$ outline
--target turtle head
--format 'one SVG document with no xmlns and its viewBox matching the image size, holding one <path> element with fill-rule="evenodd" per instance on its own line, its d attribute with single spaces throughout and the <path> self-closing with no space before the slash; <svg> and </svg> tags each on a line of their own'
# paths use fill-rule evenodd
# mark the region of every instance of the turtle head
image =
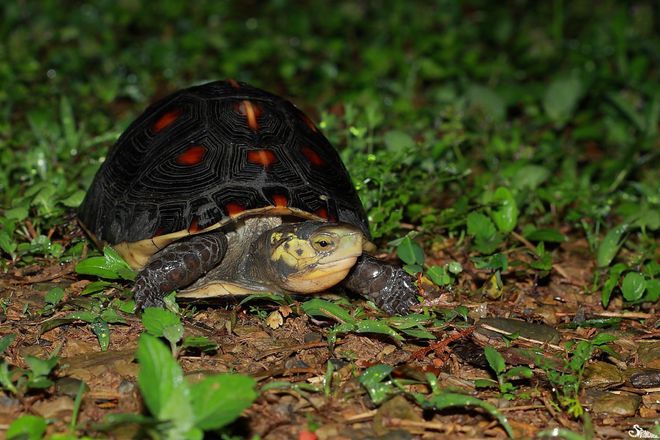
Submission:
<svg viewBox="0 0 660 440">
<path fill-rule="evenodd" d="M 280 287 L 288 291 L 299 293 L 312 293 L 322 291 L 335 285 L 345 278 L 362 252 L 365 239 L 363 233 L 353 225 L 310 221 L 300 223 L 284 224 L 265 233 L 268 243 L 270 272 L 274 274 Z"/>
</svg>

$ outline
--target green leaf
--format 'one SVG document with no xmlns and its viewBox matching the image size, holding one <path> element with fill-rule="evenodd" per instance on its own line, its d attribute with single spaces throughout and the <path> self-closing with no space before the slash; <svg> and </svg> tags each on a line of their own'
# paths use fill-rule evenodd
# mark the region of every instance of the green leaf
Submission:
<svg viewBox="0 0 660 440">
<path fill-rule="evenodd" d="M 321 316 L 331 318 L 344 323 L 354 324 L 358 321 L 349 314 L 349 312 L 334 303 L 317 298 L 302 303 L 302 307 L 305 313 L 311 316 Z"/>
<path fill-rule="evenodd" d="M 223 375 L 210 376 L 190 386 L 190 393 L 193 411 L 195 415 L 195 426 L 203 430 L 217 429 L 226 426 L 240 416 L 242 412 L 252 404 L 258 395 L 255 390 L 256 382 L 252 377 L 236 374 L 221 374 Z"/>
<path fill-rule="evenodd" d="M 496 122 L 501 121 L 506 117 L 506 102 L 492 89 L 481 85 L 473 84 L 467 89 L 466 96 L 470 104 L 470 110 L 475 113 L 490 121 Z"/>
<path fill-rule="evenodd" d="M 15 339 L 17 335 L 13 333 L 10 333 L 0 337 L 0 355 L 2 355 L 7 348 L 12 344 Z"/>
<path fill-rule="evenodd" d="M 62 298 L 63 298 L 65 293 L 63 289 L 60 287 L 56 287 L 54 288 L 49 290 L 46 294 L 44 299 L 46 303 L 53 305 L 55 305 L 60 302 Z"/>
<path fill-rule="evenodd" d="M 424 329 L 416 328 L 412 328 L 414 329 L 402 329 L 401 332 L 412 337 L 422 339 L 436 339 L 436 336 L 432 333 Z"/>
<path fill-rule="evenodd" d="M 99 280 L 100 281 L 95 281 L 87 284 L 80 294 L 83 296 L 92 294 L 97 293 L 102 291 L 106 288 L 114 284 L 111 282 Z"/>
<path fill-rule="evenodd" d="M 467 217 L 467 234 L 478 238 L 489 239 L 495 236 L 496 232 L 495 224 L 484 214 L 476 212 L 471 212 Z"/>
<path fill-rule="evenodd" d="M 513 437 L 513 431 L 506 418 L 503 414 L 498 411 L 496 407 L 489 403 L 481 400 L 474 397 L 455 393 L 444 393 L 426 398 L 423 394 L 414 394 L 414 396 L 423 408 L 432 408 L 438 410 L 453 407 L 463 407 L 468 408 L 474 406 L 479 407 L 483 409 L 498 420 L 506 432 L 509 437 Z"/>
<path fill-rule="evenodd" d="M 622 224 L 609 231 L 599 245 L 597 253 L 597 263 L 598 267 L 607 267 L 615 257 L 623 243 L 622 237 L 629 228 L 629 224 Z"/>
<path fill-rule="evenodd" d="M 362 320 L 358 321 L 355 325 L 355 331 L 358 333 L 372 333 L 383 334 L 391 337 L 397 340 L 403 340 L 403 337 L 399 335 L 396 331 L 385 323 L 381 321 L 370 319 L 366 320 Z"/>
<path fill-rule="evenodd" d="M 91 257 L 81 261 L 76 266 L 76 273 L 86 275 L 92 275 L 107 279 L 122 279 L 132 281 L 135 277 L 135 273 L 113 248 L 105 246 L 104 251 L 104 257 Z"/>
<path fill-rule="evenodd" d="M 623 280 L 621 288 L 624 298 L 628 301 L 636 301 L 643 297 L 644 290 L 646 289 L 646 281 L 643 275 L 637 272 L 628 272 L 625 276 Z"/>
<path fill-rule="evenodd" d="M 210 340 L 206 337 L 202 336 L 190 336 L 183 339 L 182 348 L 194 348 L 199 349 L 202 351 L 212 351 L 217 350 L 218 344 Z"/>
<path fill-rule="evenodd" d="M 549 228 L 541 228 L 537 229 L 534 229 L 524 234 L 525 238 L 531 241 L 540 242 L 547 242 L 545 243 L 553 242 L 560 243 L 566 241 L 566 236 L 557 230 Z"/>
<path fill-rule="evenodd" d="M 613 335 L 606 333 L 599 333 L 591 340 L 591 344 L 595 346 L 606 344 L 613 342 L 617 340 L 617 337 Z"/>
<path fill-rule="evenodd" d="M 392 373 L 392 367 L 384 364 L 378 364 L 366 369 L 358 379 L 359 382 L 364 386 L 373 402 L 378 405 L 388 398 L 395 390 L 391 384 L 382 382 Z"/>
<path fill-rule="evenodd" d="M 91 329 L 97 337 L 101 351 L 105 352 L 108 349 L 110 340 L 109 333 L 110 333 L 108 323 L 101 319 L 96 319 L 90 325 Z"/>
<path fill-rule="evenodd" d="M 609 303 L 613 289 L 617 286 L 621 274 L 627 269 L 626 265 L 622 263 L 618 263 L 611 267 L 609 271 L 609 275 L 603 286 L 601 294 L 601 301 L 604 307 L 607 307 Z"/>
<path fill-rule="evenodd" d="M 383 137 L 384 143 L 387 150 L 393 153 L 402 153 L 413 148 L 415 145 L 413 138 L 405 132 L 394 130 L 392 130 L 385 133 Z"/>
<path fill-rule="evenodd" d="M 491 216 L 497 227 L 502 233 L 508 233 L 512 231 L 517 224 L 518 214 L 519 213 L 516 201 L 509 189 L 505 187 L 498 187 L 493 196 L 493 201 L 499 204 L 499 208 L 492 211 Z"/>
<path fill-rule="evenodd" d="M 452 280 L 451 276 L 447 272 L 444 267 L 435 265 L 429 268 L 426 273 L 433 282 L 434 283 L 439 286 L 443 286 L 451 284 Z"/>
<path fill-rule="evenodd" d="M 567 121 L 572 115 L 583 92 L 583 87 L 582 83 L 578 77 L 574 76 L 558 78 L 553 81 L 547 89 L 546 93 L 543 99 L 543 107 L 546 113 L 554 122 L 563 123 Z"/>
<path fill-rule="evenodd" d="M 142 314 L 142 321 L 143 325 L 149 334 L 158 337 L 163 337 L 165 328 L 172 326 L 180 326 L 181 324 L 180 318 L 174 313 L 165 309 L 157 307 L 147 307 Z"/>
<path fill-rule="evenodd" d="M 499 387 L 499 386 L 498 382 L 491 379 L 475 379 L 474 382 L 475 387 L 480 388 L 495 388 Z"/>
<path fill-rule="evenodd" d="M 482 257 L 472 257 L 471 259 L 474 263 L 476 268 L 481 270 L 485 269 L 496 270 L 503 272 L 508 268 L 508 261 L 505 255 L 499 253 L 490 256 Z"/>
<path fill-rule="evenodd" d="M 648 302 L 654 303 L 660 299 L 660 280 L 656 279 L 651 280 L 647 280 L 646 285 L 646 294 L 643 299 Z M 1 349 L 0 352 L 1 354 Z"/>
<path fill-rule="evenodd" d="M 416 241 L 412 240 L 409 236 L 405 236 L 402 240 L 397 247 L 397 256 L 405 263 L 409 265 L 422 265 L 424 262 L 424 253 L 420 245 Z"/>
<path fill-rule="evenodd" d="M 41 417 L 29 415 L 22 415 L 11 423 L 6 432 L 6 436 L 8 440 L 41 440 L 46 430 L 47 425 L 45 419 Z"/>
<path fill-rule="evenodd" d="M 506 378 L 511 379 L 520 377 L 523 378 L 531 378 L 533 375 L 533 371 L 529 367 L 523 366 L 518 366 L 510 369 L 506 371 L 505 376 Z"/>
<path fill-rule="evenodd" d="M 496 350 L 489 346 L 484 347 L 485 356 L 490 366 L 498 376 L 504 372 L 506 367 L 505 361 L 502 355 Z"/>
<path fill-rule="evenodd" d="M 191 413 L 189 406 L 189 392 L 187 384 L 184 380 L 181 368 L 173 358 L 168 348 L 156 338 L 148 334 L 141 334 L 136 355 L 140 368 L 138 375 L 138 383 L 144 400 L 147 407 L 154 416 L 160 420 L 167 420 L 176 417 L 189 417 L 190 427 L 194 421 L 194 417 Z M 181 413 L 177 416 L 176 405 L 181 407 Z"/>
<path fill-rule="evenodd" d="M 25 362 L 27 363 L 29 368 L 35 376 L 45 376 L 49 375 L 51 371 L 55 366 L 60 358 L 57 355 L 45 360 L 29 355 L 28 354 L 25 358 Z"/>
</svg>

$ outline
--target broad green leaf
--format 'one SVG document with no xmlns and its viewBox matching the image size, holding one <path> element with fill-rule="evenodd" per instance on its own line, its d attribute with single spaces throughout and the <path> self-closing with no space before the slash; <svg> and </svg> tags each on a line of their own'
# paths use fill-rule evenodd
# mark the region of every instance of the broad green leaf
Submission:
<svg viewBox="0 0 660 440">
<path fill-rule="evenodd" d="M 4 230 L 0 230 L 0 248 L 8 254 L 12 255 L 17 247 L 17 243 L 13 241 L 9 233 Z"/>
<path fill-rule="evenodd" d="M 452 280 L 451 276 L 447 272 L 444 267 L 435 265 L 429 268 L 426 273 L 433 282 L 434 283 L 439 286 L 443 286 L 451 284 Z"/>
<path fill-rule="evenodd" d="M 533 375 L 533 371 L 529 367 L 523 366 L 517 366 L 510 369 L 506 371 L 505 376 L 510 379 L 519 377 L 524 378 L 531 378 Z"/>
<path fill-rule="evenodd" d="M 142 334 L 138 342 L 136 357 L 140 366 L 138 381 L 141 393 L 147 407 L 154 416 L 160 420 L 165 420 L 177 418 L 187 418 L 184 424 L 192 427 L 194 422 L 194 416 L 190 407 L 189 392 L 188 385 L 184 380 L 181 368 L 173 358 L 169 349 L 155 337 L 148 334 Z"/>
<path fill-rule="evenodd" d="M 349 314 L 350 313 L 338 305 L 334 303 L 317 298 L 315 298 L 302 304 L 303 311 L 311 316 L 321 316 L 331 318 L 344 323 L 354 324 L 358 321 Z"/>
<path fill-rule="evenodd" d="M 142 314 L 142 323 L 146 330 L 152 335 L 158 337 L 164 337 L 164 329 L 171 326 L 180 326 L 181 324 L 180 318 L 174 313 L 165 309 L 157 307 L 147 307 Z"/>
<path fill-rule="evenodd" d="M 0 355 L 2 355 L 7 348 L 12 344 L 15 339 L 17 335 L 14 333 L 10 333 L 0 337 Z"/>
<path fill-rule="evenodd" d="M 471 259 L 474 263 L 476 268 L 481 270 L 486 269 L 497 270 L 501 272 L 505 271 L 508 267 L 508 262 L 507 257 L 500 253 L 495 254 L 490 256 L 482 257 L 472 257 Z"/>
<path fill-rule="evenodd" d="M 601 302 L 605 308 L 609 303 L 613 289 L 617 286 L 621 274 L 627 269 L 626 265 L 622 263 L 618 263 L 613 266 L 609 269 L 608 279 L 604 283 L 601 294 Z"/>
<path fill-rule="evenodd" d="M 480 388 L 496 388 L 499 386 L 498 382 L 491 379 L 475 379 L 474 382 L 475 387 Z"/>
<path fill-rule="evenodd" d="M 135 273 L 119 255 L 117 252 L 107 245 L 104 249 L 104 257 L 91 257 L 81 261 L 76 266 L 76 272 L 80 274 L 89 275 L 93 275 L 108 279 L 122 279 L 132 281 L 135 277 Z"/>
<path fill-rule="evenodd" d="M 281 305 L 285 305 L 289 303 L 284 296 L 278 294 L 268 293 L 264 293 L 262 294 L 255 294 L 249 295 L 240 301 L 239 305 L 243 305 L 256 300 L 265 300 L 274 302 Z"/>
<path fill-rule="evenodd" d="M 65 293 L 63 289 L 60 287 L 56 287 L 54 288 L 49 290 L 46 294 L 44 298 L 45 302 L 52 305 L 55 305 L 60 302 L 62 298 L 63 298 Z"/>
<path fill-rule="evenodd" d="M 643 275 L 637 272 L 628 272 L 625 276 L 623 280 L 621 288 L 624 298 L 628 301 L 636 301 L 640 299 L 643 295 L 646 288 L 646 281 Z"/>
<path fill-rule="evenodd" d="M 543 99 L 543 107 L 547 115 L 555 122 L 563 124 L 571 117 L 584 90 L 581 80 L 575 76 L 557 78 L 549 86 Z"/>
<path fill-rule="evenodd" d="M 182 348 L 195 348 L 199 349 L 203 351 L 213 351 L 218 348 L 218 344 L 210 340 L 206 337 L 202 336 L 190 336 L 183 339 Z"/>
<path fill-rule="evenodd" d="M 447 271 L 452 274 L 456 275 L 460 274 L 463 270 L 462 266 L 459 262 L 455 261 L 451 261 L 447 266 Z"/>
<path fill-rule="evenodd" d="M 495 224 L 484 214 L 476 212 L 473 212 L 467 215 L 467 233 L 472 236 L 480 238 L 489 239 L 495 236 L 496 232 Z"/>
<path fill-rule="evenodd" d="M 504 429 L 509 437 L 513 437 L 513 430 L 508 423 L 507 419 L 494 405 L 471 396 L 454 393 L 444 393 L 427 398 L 424 395 L 415 393 L 413 396 L 423 408 L 432 408 L 438 410 L 453 407 L 461 407 L 468 408 L 474 406 L 482 408 L 489 414 L 497 419 Z"/>
<path fill-rule="evenodd" d="M 378 364 L 366 369 L 358 379 L 358 380 L 365 388 L 369 394 L 371 399 L 375 404 L 379 404 L 385 400 L 395 391 L 394 387 L 391 384 L 382 382 L 391 374 L 393 368 L 390 365 Z"/>
<path fill-rule="evenodd" d="M 404 132 L 395 130 L 392 130 L 385 133 L 383 137 L 383 140 L 388 151 L 395 153 L 401 153 L 413 148 L 415 146 L 415 142 L 411 136 Z"/>
<path fill-rule="evenodd" d="M 28 415 L 22 415 L 11 423 L 6 432 L 6 438 L 9 440 L 41 440 L 46 430 L 47 425 L 45 420 L 43 417 Z"/>
<path fill-rule="evenodd" d="M 412 239 L 408 236 L 405 236 L 397 247 L 397 256 L 405 263 L 409 265 L 422 265 L 424 262 L 424 253 L 420 245 L 416 241 Z"/>
<path fill-rule="evenodd" d="M 613 342 L 617 340 L 617 337 L 613 335 L 606 333 L 599 333 L 591 340 L 591 344 L 592 344 L 596 346 L 606 344 Z"/>
<path fill-rule="evenodd" d="M 110 334 L 108 323 L 101 319 L 97 319 L 89 325 L 97 337 L 101 351 L 105 352 L 108 349 L 110 340 L 109 337 L 109 332 Z"/>
<path fill-rule="evenodd" d="M 524 237 L 530 241 L 541 242 L 554 242 L 558 243 L 566 241 L 566 236 L 557 230 L 549 228 L 541 228 L 537 229 L 533 229 L 524 233 Z"/>
<path fill-rule="evenodd" d="M 649 302 L 654 303 L 660 299 L 660 280 L 656 279 L 651 280 L 647 280 L 646 285 L 646 295 L 644 296 L 644 300 Z M 1 349 L 0 352 L 1 354 Z"/>
<path fill-rule="evenodd" d="M 517 204 L 513 195 L 509 189 L 505 187 L 499 187 L 493 195 L 493 201 L 499 204 L 499 207 L 491 212 L 491 216 L 497 227 L 502 233 L 508 233 L 512 231 L 517 224 L 518 214 L 518 209 Z"/>
<path fill-rule="evenodd" d="M 25 356 L 25 361 L 28 365 L 29 369 L 37 376 L 47 376 L 58 362 L 59 358 L 58 356 L 54 356 L 48 359 L 41 359 L 30 355 Z"/>
<path fill-rule="evenodd" d="M 242 412 L 252 404 L 258 395 L 255 390 L 256 382 L 252 377 L 236 374 L 221 374 L 223 375 L 210 376 L 190 386 L 190 394 L 193 411 L 195 415 L 195 427 L 205 430 L 217 429 L 227 425 L 240 416 Z"/>
<path fill-rule="evenodd" d="M 534 190 L 547 180 L 550 175 L 550 171 L 546 168 L 538 165 L 529 164 L 521 167 L 515 174 L 512 179 L 512 185 L 515 189 L 529 191 Z"/>
<path fill-rule="evenodd" d="M 100 281 L 95 281 L 87 284 L 83 290 L 79 295 L 88 295 L 100 292 L 106 288 L 114 284 L 111 282 L 99 280 Z"/>
<path fill-rule="evenodd" d="M 628 229 L 629 225 L 624 223 L 610 230 L 603 239 L 598 247 L 597 256 L 597 263 L 598 267 L 607 267 L 615 257 L 623 243 L 622 237 Z"/>
<path fill-rule="evenodd" d="M 498 376 L 504 372 L 506 367 L 505 361 L 501 354 L 496 350 L 489 346 L 484 347 L 485 356 L 490 366 Z"/>
<path fill-rule="evenodd" d="M 419 328 L 413 328 L 409 329 L 403 329 L 400 331 L 409 336 L 410 336 L 421 339 L 436 339 L 436 336 L 432 333 L 427 330 Z"/>
<path fill-rule="evenodd" d="M 393 329 L 385 323 L 381 321 L 377 320 L 367 319 L 369 320 L 361 320 L 355 323 L 355 331 L 358 333 L 371 333 L 384 334 L 389 336 L 397 340 L 403 340 L 403 337 L 401 336 Z"/>
</svg>

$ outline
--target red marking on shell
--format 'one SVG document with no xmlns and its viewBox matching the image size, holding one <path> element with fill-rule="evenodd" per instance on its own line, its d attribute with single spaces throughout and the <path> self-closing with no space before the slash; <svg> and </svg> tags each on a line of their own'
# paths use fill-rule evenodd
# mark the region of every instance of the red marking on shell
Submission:
<svg viewBox="0 0 660 440">
<path fill-rule="evenodd" d="M 288 200 L 286 196 L 281 194 L 274 194 L 273 197 L 274 205 L 277 207 L 287 207 L 288 205 Z"/>
<path fill-rule="evenodd" d="M 194 217 L 191 222 L 190 226 L 188 228 L 188 232 L 193 233 L 199 232 L 202 229 L 199 227 L 198 220 L 196 217 Z"/>
<path fill-rule="evenodd" d="M 159 118 L 154 124 L 152 128 L 155 133 L 159 133 L 160 132 L 169 126 L 181 115 L 182 111 L 181 109 L 175 109 L 165 113 L 161 116 Z"/>
<path fill-rule="evenodd" d="M 199 145 L 189 147 L 176 158 L 176 162 L 181 165 L 191 166 L 199 164 L 202 160 L 207 150 L 206 147 Z"/>
<path fill-rule="evenodd" d="M 247 158 L 248 162 L 266 167 L 268 167 L 278 162 L 277 156 L 273 152 L 269 150 L 253 150 L 247 152 Z"/>
<path fill-rule="evenodd" d="M 160 236 L 166 233 L 166 229 L 163 227 L 159 227 L 155 232 L 153 236 L 154 237 Z"/>
<path fill-rule="evenodd" d="M 311 163 L 316 166 L 322 166 L 324 163 L 323 159 L 318 155 L 318 153 L 311 148 L 307 146 L 306 146 L 302 148 L 302 152 L 304 155 L 309 161 Z"/>
<path fill-rule="evenodd" d="M 233 217 L 245 211 L 245 207 L 244 207 L 238 203 L 235 202 L 231 202 L 226 205 L 226 210 L 229 216 Z"/>
<path fill-rule="evenodd" d="M 242 115 L 246 116 L 248 126 L 251 130 L 256 131 L 259 129 L 258 119 L 261 115 L 262 111 L 260 106 L 248 100 L 243 100 L 238 106 L 237 111 Z"/>
<path fill-rule="evenodd" d="M 328 220 L 328 214 L 327 209 L 322 207 L 316 210 L 315 213 L 318 217 Z"/>
<path fill-rule="evenodd" d="M 230 84 L 230 86 L 236 89 L 238 89 L 240 88 L 240 84 L 235 80 L 230 78 L 230 79 L 225 80 Z"/>
</svg>

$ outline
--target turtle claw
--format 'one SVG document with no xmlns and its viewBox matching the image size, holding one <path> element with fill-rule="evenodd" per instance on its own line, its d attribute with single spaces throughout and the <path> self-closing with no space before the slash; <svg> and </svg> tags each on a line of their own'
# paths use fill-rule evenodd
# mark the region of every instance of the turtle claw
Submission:
<svg viewBox="0 0 660 440">
<path fill-rule="evenodd" d="M 363 255 L 358 262 L 343 284 L 350 290 L 360 294 L 374 301 L 377 306 L 390 315 L 404 315 L 410 313 L 410 307 L 418 303 L 417 298 L 418 290 L 412 277 L 400 267 L 383 262 L 369 255 Z"/>
</svg>

